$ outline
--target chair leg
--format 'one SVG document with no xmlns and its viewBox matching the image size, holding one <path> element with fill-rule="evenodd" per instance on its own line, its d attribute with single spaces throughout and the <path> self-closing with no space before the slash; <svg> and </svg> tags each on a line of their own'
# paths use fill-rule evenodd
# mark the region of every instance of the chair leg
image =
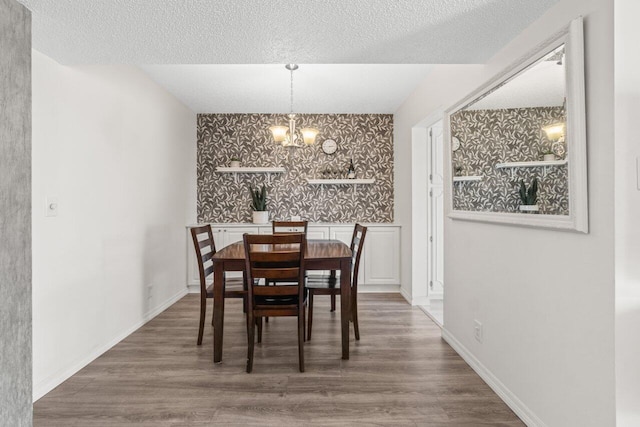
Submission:
<svg viewBox="0 0 640 427">
<path fill-rule="evenodd" d="M 304 306 L 302 305 L 298 312 L 298 336 L 299 358 L 299 371 L 304 373 L 304 313 Z"/>
<path fill-rule="evenodd" d="M 302 323 L 303 337 L 303 341 L 306 341 L 306 304 L 304 304 L 302 310 Z"/>
<path fill-rule="evenodd" d="M 258 337 L 257 342 L 260 343 L 261 343 L 262 339 L 262 317 L 257 317 L 256 320 L 256 322 L 258 330 Z"/>
<path fill-rule="evenodd" d="M 201 296 L 200 318 L 199 326 L 199 330 L 197 342 L 197 345 L 201 345 L 202 343 L 204 327 L 204 324 L 206 316 L 206 297 L 202 298 Z"/>
<path fill-rule="evenodd" d="M 360 340 L 359 327 L 358 320 L 357 299 L 357 298 L 354 294 L 352 297 L 351 312 L 352 310 L 352 320 L 353 320 L 355 336 L 356 340 Z"/>
<path fill-rule="evenodd" d="M 336 308 L 336 296 L 335 294 L 331 294 L 331 312 L 335 312 Z"/>
<path fill-rule="evenodd" d="M 308 296 L 308 313 L 307 340 L 309 341 L 311 338 L 312 325 L 313 309 L 313 293 L 310 289 Z"/>
<path fill-rule="evenodd" d="M 246 373 L 252 373 L 254 351 L 255 339 L 255 320 L 253 315 L 250 311 L 247 315 L 248 321 L 247 320 L 248 328 L 248 349 L 247 358 Z"/>
</svg>

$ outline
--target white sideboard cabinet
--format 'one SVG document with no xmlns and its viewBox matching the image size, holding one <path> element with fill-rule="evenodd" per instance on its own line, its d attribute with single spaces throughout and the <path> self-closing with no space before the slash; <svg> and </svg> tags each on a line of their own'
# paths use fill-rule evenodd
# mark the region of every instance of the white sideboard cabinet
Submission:
<svg viewBox="0 0 640 427">
<path fill-rule="evenodd" d="M 362 224 L 368 227 L 358 278 L 359 292 L 399 292 L 400 286 L 400 226 L 393 224 Z M 241 240 L 244 233 L 263 234 L 270 234 L 272 230 L 271 225 L 237 224 L 211 224 L 213 232 L 216 249 L 219 250 L 228 245 Z M 350 245 L 354 224 L 335 224 L 313 223 L 308 226 L 307 238 L 312 239 L 336 239 Z M 191 226 L 187 226 L 187 285 L 191 292 L 199 292 L 199 278 L 196 258 L 190 233 Z M 228 272 L 227 276 L 237 276 L 241 273 Z"/>
</svg>

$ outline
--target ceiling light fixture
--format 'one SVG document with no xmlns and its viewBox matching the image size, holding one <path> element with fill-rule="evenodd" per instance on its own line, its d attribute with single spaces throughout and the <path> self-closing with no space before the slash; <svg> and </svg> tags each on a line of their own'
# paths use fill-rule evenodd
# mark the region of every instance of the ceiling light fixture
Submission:
<svg viewBox="0 0 640 427">
<path fill-rule="evenodd" d="M 288 64 L 284 67 L 290 71 L 290 113 L 288 114 L 289 120 L 288 126 L 275 125 L 270 127 L 269 129 L 272 133 L 274 141 L 281 144 L 284 147 L 301 147 L 301 145 L 296 141 L 299 140 L 296 134 L 296 129 L 295 122 L 296 114 L 293 113 L 293 72 L 299 68 L 297 64 Z M 300 131 L 304 145 L 311 145 L 315 143 L 316 137 L 319 132 L 318 129 L 312 128 L 302 128 Z"/>
</svg>

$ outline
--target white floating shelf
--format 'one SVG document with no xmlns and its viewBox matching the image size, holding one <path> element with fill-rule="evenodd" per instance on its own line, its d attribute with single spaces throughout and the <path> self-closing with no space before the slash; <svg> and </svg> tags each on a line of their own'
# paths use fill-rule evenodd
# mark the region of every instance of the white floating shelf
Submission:
<svg viewBox="0 0 640 427">
<path fill-rule="evenodd" d="M 498 169 L 507 168 L 525 168 L 538 167 L 561 166 L 567 164 L 569 160 L 565 160 L 545 161 L 536 161 L 514 162 L 497 163 L 495 167 Z"/>
<path fill-rule="evenodd" d="M 216 170 L 217 173 L 283 173 L 286 171 L 285 168 L 279 167 L 217 167 Z"/>
<path fill-rule="evenodd" d="M 340 185 L 347 184 L 345 185 L 373 184 L 375 181 L 375 177 L 370 179 L 307 179 L 308 184 L 313 185 Z"/>
<path fill-rule="evenodd" d="M 465 182 L 480 181 L 484 178 L 481 176 L 455 176 L 453 179 L 454 182 Z"/>
<path fill-rule="evenodd" d="M 237 184 L 238 182 L 238 174 L 267 174 L 267 182 L 271 182 L 271 174 L 277 174 L 286 172 L 285 168 L 279 167 L 216 167 L 216 173 L 230 173 L 234 174 L 234 179 Z"/>
</svg>

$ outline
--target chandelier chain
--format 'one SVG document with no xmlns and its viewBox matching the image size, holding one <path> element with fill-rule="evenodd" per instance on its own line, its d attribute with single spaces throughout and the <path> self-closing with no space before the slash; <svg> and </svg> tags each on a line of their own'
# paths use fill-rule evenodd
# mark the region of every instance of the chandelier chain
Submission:
<svg viewBox="0 0 640 427">
<path fill-rule="evenodd" d="M 293 75 L 294 69 L 291 69 L 290 72 L 290 113 L 293 114 Z"/>
</svg>

